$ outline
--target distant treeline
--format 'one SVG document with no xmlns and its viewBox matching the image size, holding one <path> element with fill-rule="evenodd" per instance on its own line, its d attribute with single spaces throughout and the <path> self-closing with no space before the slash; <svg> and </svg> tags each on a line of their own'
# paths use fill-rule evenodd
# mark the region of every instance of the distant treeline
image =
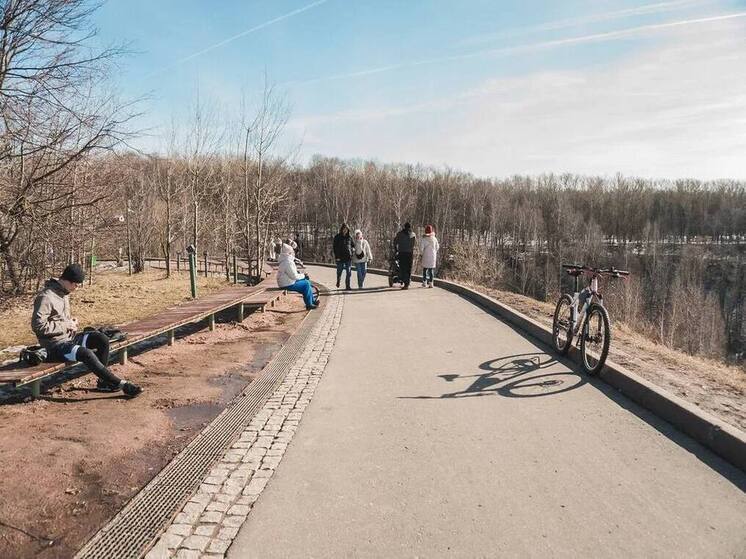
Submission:
<svg viewBox="0 0 746 559">
<path fill-rule="evenodd" d="M 131 252 L 134 264 L 151 255 L 175 256 L 191 243 L 214 258 L 264 259 L 272 239 L 294 233 L 300 238 L 303 259 L 330 259 L 330 240 L 342 222 L 363 230 L 371 242 L 378 265 L 386 266 L 391 238 L 406 220 L 420 233 L 426 224 L 434 225 L 443 246 L 441 274 L 509 289 L 545 300 L 554 299 L 562 284 L 561 262 L 577 262 L 630 268 L 634 276 L 627 282 L 608 287 L 613 315 L 663 343 L 694 353 L 724 358 L 744 352 L 745 309 L 743 252 L 746 248 L 746 183 L 735 181 L 654 181 L 618 176 L 611 178 L 556 175 L 489 180 L 451 170 L 412 165 L 392 165 L 316 157 L 304 168 L 256 156 L 255 150 L 238 154 L 175 155 L 171 157 L 113 156 L 90 158 L 74 165 L 66 176 L 65 196 L 48 196 L 60 184 L 49 184 L 26 202 L 31 209 L 16 224 L 15 242 L 0 246 L 4 291 L 23 292 L 71 260 L 87 261 L 90 255 L 113 257 Z M 0 204 L 0 230 L 10 218 Z M 34 205 L 45 208 L 35 219 Z"/>
</svg>

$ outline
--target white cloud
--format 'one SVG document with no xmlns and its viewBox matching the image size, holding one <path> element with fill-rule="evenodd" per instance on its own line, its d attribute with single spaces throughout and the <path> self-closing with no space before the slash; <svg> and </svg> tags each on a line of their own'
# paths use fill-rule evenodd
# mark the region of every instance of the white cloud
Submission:
<svg viewBox="0 0 746 559">
<path fill-rule="evenodd" d="M 295 120 L 294 127 L 308 130 L 305 152 L 351 157 L 374 157 L 385 160 L 446 164 L 482 175 L 506 176 L 514 173 L 569 172 L 612 174 L 618 171 L 628 174 L 659 177 L 746 178 L 746 28 L 740 19 L 693 28 L 683 26 L 671 29 L 665 44 L 605 67 L 589 67 L 574 71 L 546 72 L 504 80 L 488 80 L 479 87 L 456 96 L 405 107 L 365 108 L 355 111 Z"/>
</svg>

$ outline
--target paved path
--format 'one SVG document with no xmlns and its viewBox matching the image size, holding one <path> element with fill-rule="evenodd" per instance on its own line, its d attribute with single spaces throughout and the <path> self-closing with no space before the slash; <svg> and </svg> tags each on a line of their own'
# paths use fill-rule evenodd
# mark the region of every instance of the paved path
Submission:
<svg viewBox="0 0 746 559">
<path fill-rule="evenodd" d="M 330 295 L 345 299 L 341 324 L 324 374 L 280 465 L 240 530 L 227 555 L 232 558 L 317 557 L 746 557 L 746 476 L 601 384 L 589 383 L 515 330 L 454 294 L 415 285 L 408 291 L 373 290 Z M 333 270 L 312 268 L 312 276 L 333 287 Z M 383 287 L 384 278 L 369 275 L 370 287 Z"/>
</svg>

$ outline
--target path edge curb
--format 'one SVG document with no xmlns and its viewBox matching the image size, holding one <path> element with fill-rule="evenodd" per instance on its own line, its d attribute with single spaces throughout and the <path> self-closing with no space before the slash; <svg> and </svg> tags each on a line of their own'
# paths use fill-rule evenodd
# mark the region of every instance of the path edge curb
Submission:
<svg viewBox="0 0 746 559">
<path fill-rule="evenodd" d="M 696 406 L 661 388 L 608 359 L 598 377 L 631 400 L 669 423 L 680 431 L 711 450 L 729 463 L 746 472 L 746 433 Z M 522 313 L 499 301 L 459 283 L 436 278 L 435 285 L 465 298 L 495 315 L 552 349 L 552 335 L 551 330 Z M 578 349 L 573 347 L 567 356 L 574 362 L 580 364 L 580 355 Z M 312 262 L 306 262 L 306 265 L 335 268 L 335 264 Z M 379 275 L 389 275 L 387 270 L 369 268 L 368 273 Z M 413 280 L 421 281 L 421 277 L 413 274 Z"/>
</svg>

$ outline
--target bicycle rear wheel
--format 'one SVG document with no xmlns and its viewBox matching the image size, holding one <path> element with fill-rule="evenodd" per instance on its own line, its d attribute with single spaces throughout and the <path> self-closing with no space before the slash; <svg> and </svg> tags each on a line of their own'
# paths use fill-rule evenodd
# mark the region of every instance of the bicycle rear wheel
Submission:
<svg viewBox="0 0 746 559">
<path fill-rule="evenodd" d="M 607 310 L 601 305 L 594 303 L 589 308 L 583 325 L 581 337 L 581 357 L 583 367 L 589 375 L 595 375 L 601 370 L 606 360 L 608 353 L 611 339 L 610 326 L 610 321 Z"/>
<path fill-rule="evenodd" d="M 553 335 L 552 340 L 555 348 L 561 355 L 566 355 L 571 345 L 573 335 L 572 326 L 572 300 L 571 296 L 567 294 L 563 294 L 557 303 L 554 315 L 553 326 Z"/>
</svg>

